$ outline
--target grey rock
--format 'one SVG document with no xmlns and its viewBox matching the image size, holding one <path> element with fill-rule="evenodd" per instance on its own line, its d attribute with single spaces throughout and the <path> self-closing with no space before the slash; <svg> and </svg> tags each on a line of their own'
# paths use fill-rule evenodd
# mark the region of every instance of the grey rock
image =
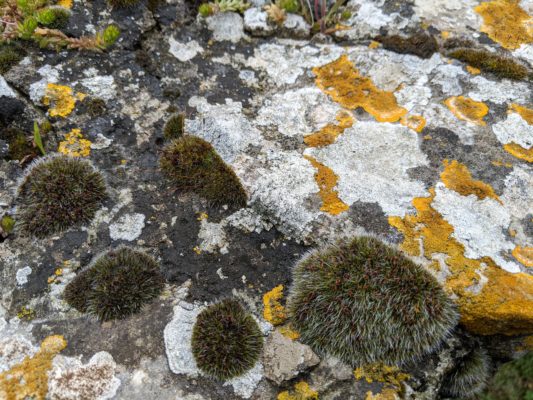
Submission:
<svg viewBox="0 0 533 400">
<path fill-rule="evenodd" d="M 258 7 L 253 7 L 246 10 L 244 14 L 244 27 L 246 31 L 251 33 L 254 36 L 269 36 L 273 34 L 275 29 L 268 22 L 268 17 L 267 13 Z"/>
</svg>

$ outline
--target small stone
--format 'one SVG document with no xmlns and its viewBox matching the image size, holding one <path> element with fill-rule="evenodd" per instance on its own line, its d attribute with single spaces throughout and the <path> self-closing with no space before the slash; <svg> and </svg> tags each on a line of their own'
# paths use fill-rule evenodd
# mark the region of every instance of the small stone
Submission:
<svg viewBox="0 0 533 400">
<path fill-rule="evenodd" d="M 213 39 L 216 41 L 229 41 L 236 43 L 240 41 L 240 39 L 244 37 L 243 26 L 243 19 L 239 14 L 232 12 L 221 12 L 207 18 L 208 27 L 213 33 Z"/>
</svg>

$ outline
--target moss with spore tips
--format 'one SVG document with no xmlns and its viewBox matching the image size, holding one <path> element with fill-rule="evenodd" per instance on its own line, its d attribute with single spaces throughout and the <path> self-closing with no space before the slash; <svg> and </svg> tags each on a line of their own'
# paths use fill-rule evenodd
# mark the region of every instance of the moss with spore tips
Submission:
<svg viewBox="0 0 533 400">
<path fill-rule="evenodd" d="M 34 164 L 30 166 L 18 189 L 18 213 L 17 220 L 23 232 L 40 238 L 59 233 L 73 226 L 90 222 L 106 197 L 106 186 L 102 174 L 87 160 L 65 156 L 52 155 L 41 159 Z"/>
<path fill-rule="evenodd" d="M 353 367 L 376 362 L 398 365 L 417 358 L 436 349 L 458 321 L 458 316 L 452 302 L 446 295 L 434 277 L 397 250 L 372 237 L 357 237 L 350 240 L 343 240 L 332 246 L 312 252 L 297 264 L 292 272 L 293 282 L 287 301 L 287 310 L 294 327 L 300 334 L 301 341 L 309 345 L 317 352 L 332 354 Z"/>
<path fill-rule="evenodd" d="M 413 54 L 422 58 L 430 58 L 434 53 L 438 51 L 438 44 L 435 38 L 431 35 L 421 32 L 408 37 L 403 37 L 398 35 L 384 36 L 379 36 L 374 39 L 382 44 L 383 48 L 401 54 Z"/>
<path fill-rule="evenodd" d="M 79 273 L 66 287 L 63 296 L 68 303 L 79 311 L 88 313 L 103 321 L 124 318 L 141 310 L 144 305 L 158 296 L 162 291 L 164 284 L 164 279 L 161 275 L 159 265 L 151 256 L 127 247 L 119 247 L 96 258 L 93 264 Z"/>
<path fill-rule="evenodd" d="M 20 62 L 24 56 L 25 52 L 17 46 L 10 44 L 0 44 L 0 74 L 4 74 L 9 71 L 12 67 Z"/>
<path fill-rule="evenodd" d="M 484 50 L 460 48 L 447 53 L 448 56 L 466 63 L 473 67 L 477 68 L 484 72 L 492 73 L 501 78 L 507 78 L 513 80 L 522 80 L 527 78 L 530 74 L 529 69 L 525 66 L 516 61 L 511 58 L 492 53 Z"/>
<path fill-rule="evenodd" d="M 171 142 L 164 148 L 160 160 L 160 165 L 162 169 L 171 180 L 176 189 L 187 192 L 193 192 L 213 203 L 219 205 L 226 204 L 233 207 L 242 207 L 246 205 L 247 196 L 238 178 L 230 167 L 224 163 L 211 144 L 200 138 L 186 135 Z"/>
<path fill-rule="evenodd" d="M 184 133 L 184 124 L 185 118 L 184 114 L 176 114 L 171 116 L 169 120 L 166 123 L 164 127 L 164 136 L 167 140 L 170 139 L 176 139 L 182 137 Z"/>
<path fill-rule="evenodd" d="M 487 389 L 479 396 L 479 400 L 533 400 L 533 352 L 529 352 L 517 360 L 515 360 L 504 364 L 500 366 L 493 377 L 489 382 Z"/>
<path fill-rule="evenodd" d="M 253 317 L 243 308 L 237 300 L 227 299 L 219 303 L 209 306 L 198 315 L 193 331 L 191 346 L 194 357 L 199 368 L 208 375 L 217 379 L 226 380 L 241 375 L 254 366 L 260 355 L 263 344 L 262 333 Z"/>
</svg>

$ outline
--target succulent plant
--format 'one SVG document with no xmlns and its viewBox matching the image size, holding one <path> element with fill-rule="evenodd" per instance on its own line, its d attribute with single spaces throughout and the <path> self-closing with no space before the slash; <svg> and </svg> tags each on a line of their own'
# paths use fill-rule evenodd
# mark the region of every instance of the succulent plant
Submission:
<svg viewBox="0 0 533 400">
<path fill-rule="evenodd" d="M 123 246 L 100 255 L 88 268 L 80 272 L 66 287 L 63 296 L 66 301 L 80 312 L 86 312 L 97 317 L 103 321 L 124 318 L 139 311 L 146 303 L 155 298 L 161 293 L 164 285 L 164 279 L 161 274 L 158 263 L 150 256 L 142 252 Z"/>
<path fill-rule="evenodd" d="M 194 192 L 211 202 L 215 204 L 226 204 L 237 208 L 246 205 L 247 196 L 239 180 L 233 171 L 220 157 L 209 143 L 202 139 L 192 136 L 184 136 L 169 143 L 163 150 L 160 162 L 161 168 L 171 179 L 177 190 Z"/>
<path fill-rule="evenodd" d="M 191 344 L 194 357 L 199 368 L 208 375 L 217 379 L 226 380 L 241 375 L 253 367 L 258 359 L 262 349 L 263 341 L 261 330 L 254 319 L 241 305 L 237 300 L 227 299 L 208 307 L 200 313 L 194 326 Z"/>
<path fill-rule="evenodd" d="M 302 342 L 309 344 L 315 351 L 331 354 L 354 366 L 377 362 L 397 365 L 417 358 L 437 348 L 443 339 L 456 325 L 458 316 L 454 306 L 434 277 L 397 250 L 373 237 L 364 236 L 340 241 L 336 244 L 310 253 L 297 263 L 292 274 L 293 280 L 287 303 L 287 309 L 294 327 L 300 333 Z"/>
<path fill-rule="evenodd" d="M 18 188 L 18 219 L 23 232 L 38 237 L 43 237 L 61 232 L 73 226 L 90 222 L 106 197 L 106 187 L 103 176 L 88 160 L 58 155 L 53 155 L 38 159 L 29 166 Z"/>
</svg>

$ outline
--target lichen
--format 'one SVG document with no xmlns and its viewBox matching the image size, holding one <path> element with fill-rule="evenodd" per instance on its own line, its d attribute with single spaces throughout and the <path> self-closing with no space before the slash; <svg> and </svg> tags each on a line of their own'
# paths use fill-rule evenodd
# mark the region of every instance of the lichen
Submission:
<svg viewBox="0 0 533 400">
<path fill-rule="evenodd" d="M 60 85 L 53 83 L 48 83 L 42 101 L 43 104 L 49 107 L 49 115 L 52 117 L 60 117 L 64 118 L 70 114 L 71 114 L 74 109 L 76 102 L 84 99 L 85 95 L 82 93 L 74 93 L 73 89 L 68 86 Z"/>
<path fill-rule="evenodd" d="M 290 323 L 283 325 L 278 328 L 279 332 L 284 336 L 292 340 L 297 340 L 300 336 L 299 332 L 298 332 L 294 329 Z"/>
<path fill-rule="evenodd" d="M 394 122 L 398 120 L 407 113 L 406 109 L 398 105 L 394 93 L 377 88 L 370 78 L 362 76 L 345 54 L 334 61 L 325 65 L 313 68 L 313 71 L 316 76 L 316 85 L 325 93 L 329 95 L 332 99 L 348 109 L 354 109 L 361 107 L 375 118 L 378 122 Z"/>
<path fill-rule="evenodd" d="M 268 292 L 264 294 L 263 299 L 263 307 L 264 305 L 263 315 L 264 319 L 269 322 L 273 325 L 280 325 L 284 323 L 287 318 L 285 307 L 281 304 L 281 300 L 283 297 L 283 285 L 278 285 Z"/>
<path fill-rule="evenodd" d="M 442 182 L 450 189 L 462 195 L 466 196 L 472 194 L 476 195 L 477 198 L 481 200 L 487 197 L 495 199 L 501 203 L 501 201 L 494 191 L 494 189 L 489 185 L 481 181 L 473 179 L 470 172 L 466 166 L 455 160 L 450 161 L 444 159 L 444 169 L 441 175 Z"/>
<path fill-rule="evenodd" d="M 533 125 L 533 109 L 525 107 L 515 103 L 512 103 L 509 108 L 509 112 L 515 112 L 519 114 L 529 125 Z"/>
<path fill-rule="evenodd" d="M 85 138 L 81 133 L 81 129 L 75 128 L 65 135 L 65 140 L 60 142 L 58 149 L 58 152 L 69 156 L 78 157 L 85 157 L 89 156 L 91 148 L 91 142 Z"/>
<path fill-rule="evenodd" d="M 400 398 L 397 391 L 395 389 L 389 388 L 384 388 L 380 393 L 376 394 L 374 394 L 370 391 L 366 392 L 365 400 L 399 400 Z"/>
<path fill-rule="evenodd" d="M 488 113 L 489 109 L 487 105 L 482 102 L 478 102 L 462 96 L 455 97 L 447 98 L 444 102 L 451 112 L 459 119 L 478 125 L 484 126 L 486 123 L 483 119 Z"/>
<path fill-rule="evenodd" d="M 400 123 L 405 126 L 413 130 L 418 133 L 422 132 L 426 125 L 426 120 L 423 116 L 419 115 L 406 115 L 401 118 Z"/>
<path fill-rule="evenodd" d="M 365 379 L 367 383 L 377 382 L 384 383 L 387 387 L 401 388 L 402 382 L 410 378 L 410 375 L 401 371 L 397 366 L 392 366 L 381 363 L 371 363 L 355 369 L 354 374 L 355 379 Z"/>
<path fill-rule="evenodd" d="M 31 357 L 26 356 L 22 362 L 15 365 L 7 371 L 0 374 L 0 397 L 6 400 L 22 400 L 28 398 L 33 398 L 37 400 L 44 400 L 48 391 L 48 374 L 52 367 L 53 358 L 68 345 L 62 335 L 53 335 L 45 338 L 41 344 L 39 351 Z"/>
<path fill-rule="evenodd" d="M 334 143 L 339 135 L 341 135 L 345 130 L 353 125 L 354 119 L 350 112 L 342 110 L 337 113 L 336 118 L 339 124 L 330 123 L 325 126 L 316 132 L 304 137 L 304 143 L 310 147 L 323 147 Z"/>
<path fill-rule="evenodd" d="M 317 169 L 317 173 L 315 175 L 315 179 L 319 188 L 319 193 L 318 193 L 322 200 L 322 205 L 320 210 L 333 215 L 337 215 L 349 209 L 349 206 L 342 201 L 338 196 L 338 192 L 334 189 L 337 184 L 338 178 L 332 169 L 319 162 L 311 156 L 305 155 L 304 157 L 311 163 L 313 167 Z"/>
<path fill-rule="evenodd" d="M 294 385 L 294 389 L 290 391 L 284 391 L 278 394 L 277 400 L 318 400 L 318 392 L 310 388 L 310 386 L 304 381 L 300 381 Z"/>
<path fill-rule="evenodd" d="M 504 150 L 506 151 L 515 157 L 526 161 L 530 163 L 533 163 L 533 147 L 529 149 L 527 149 L 523 147 L 516 143 L 512 142 L 513 143 L 508 143 L 503 146 Z"/>
<path fill-rule="evenodd" d="M 512 250 L 512 255 L 521 263 L 525 266 L 528 267 L 533 267 L 533 247 L 525 247 L 517 246 Z"/>
<path fill-rule="evenodd" d="M 523 44 L 529 43 L 533 43 L 533 31 L 531 27 L 533 19 L 525 10 L 520 7 L 518 0 L 494 0 L 479 4 L 474 9 L 483 19 L 483 23 L 480 30 L 485 33 L 493 40 L 501 45 L 505 48 L 510 50 L 517 49 Z"/>
</svg>

